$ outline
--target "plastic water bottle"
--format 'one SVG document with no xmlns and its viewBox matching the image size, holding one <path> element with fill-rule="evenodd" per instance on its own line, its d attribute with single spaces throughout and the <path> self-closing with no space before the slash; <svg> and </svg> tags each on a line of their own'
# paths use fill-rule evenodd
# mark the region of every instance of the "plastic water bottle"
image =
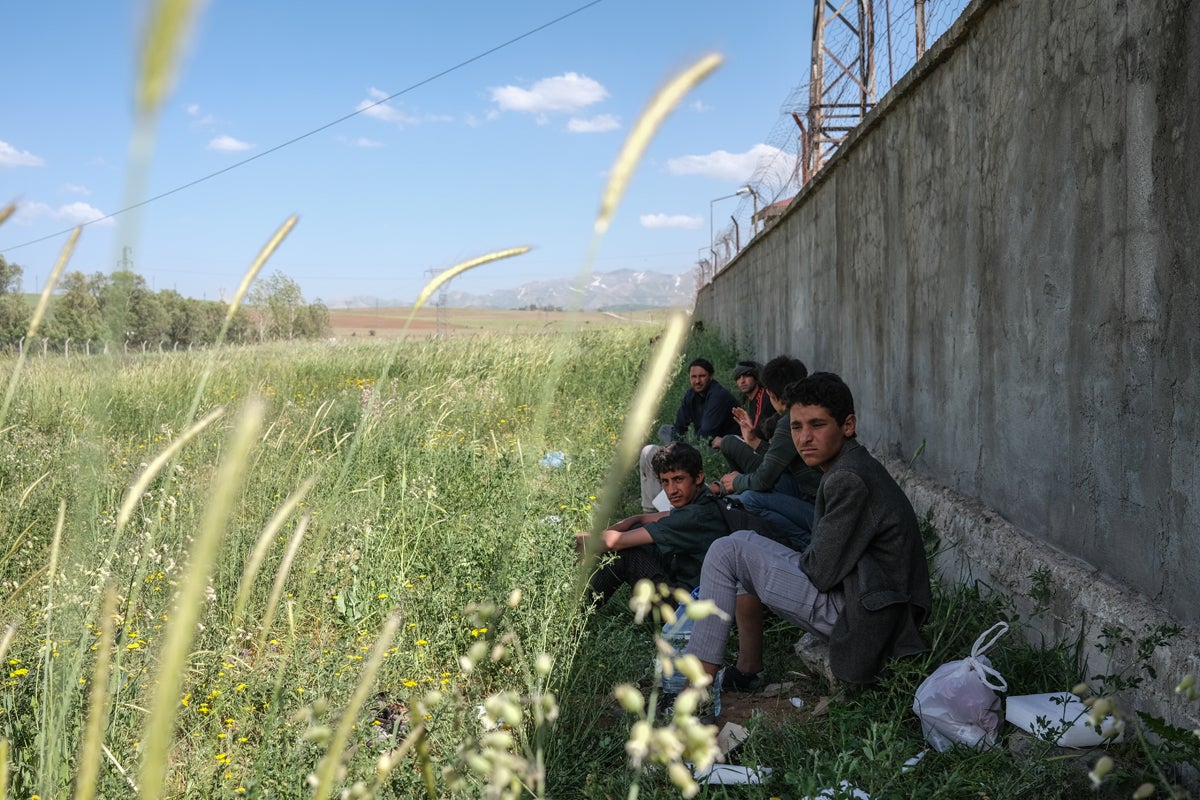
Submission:
<svg viewBox="0 0 1200 800">
<path fill-rule="evenodd" d="M 662 630 L 662 638 L 673 646 L 672 658 L 680 656 L 686 648 L 692 632 L 694 621 L 681 610 L 674 622 L 665 624 Z M 669 677 L 664 669 L 660 659 L 656 659 L 656 668 L 661 676 L 660 685 L 661 691 L 665 694 L 676 695 L 684 689 L 687 683 L 687 678 L 676 668 Z"/>
</svg>

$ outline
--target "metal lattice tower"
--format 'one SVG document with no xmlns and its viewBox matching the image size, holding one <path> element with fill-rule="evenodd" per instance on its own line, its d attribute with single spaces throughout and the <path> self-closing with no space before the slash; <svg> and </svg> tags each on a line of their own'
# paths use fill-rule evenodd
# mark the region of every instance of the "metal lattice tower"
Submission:
<svg viewBox="0 0 1200 800">
<path fill-rule="evenodd" d="M 816 0 L 814 7 L 812 58 L 807 130 L 802 127 L 801 177 L 804 184 L 823 165 L 851 131 L 861 122 L 876 100 L 873 0 Z M 843 35 L 847 30 L 855 47 L 843 49 L 853 54 L 850 58 L 840 57 L 831 44 L 834 25 Z"/>
<path fill-rule="evenodd" d="M 447 301 L 448 293 L 448 281 L 439 287 L 437 298 L 435 302 L 436 319 L 435 335 L 440 338 L 448 333 Z M 431 268 L 426 270 L 426 274 L 433 280 L 445 270 Z"/>
</svg>

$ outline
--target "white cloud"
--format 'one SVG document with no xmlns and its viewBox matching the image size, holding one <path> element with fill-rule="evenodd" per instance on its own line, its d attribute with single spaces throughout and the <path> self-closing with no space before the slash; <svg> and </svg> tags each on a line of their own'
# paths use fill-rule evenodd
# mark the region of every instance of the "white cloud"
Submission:
<svg viewBox="0 0 1200 800">
<path fill-rule="evenodd" d="M 15 148 L 4 141 L 0 141 L 0 167 L 39 166 L 44 166 L 45 163 L 43 159 L 27 151 L 19 151 Z"/>
<path fill-rule="evenodd" d="M 589 133 L 606 132 L 619 129 L 620 125 L 618 118 L 611 114 L 601 114 L 589 119 L 572 117 L 568 122 L 567 129 L 573 133 Z"/>
<path fill-rule="evenodd" d="M 702 113 L 713 110 L 713 106 L 706 104 L 699 100 L 695 100 L 689 105 L 694 111 Z"/>
<path fill-rule="evenodd" d="M 389 96 L 386 92 L 372 86 L 368 91 L 368 98 L 358 103 L 355 109 L 364 115 L 403 128 L 431 122 L 450 122 L 454 120 L 452 116 L 428 114 L 415 115 L 399 109 L 383 101 Z"/>
<path fill-rule="evenodd" d="M 790 175 L 795 165 L 795 157 L 770 145 L 756 144 L 744 153 L 732 153 L 722 150 L 703 155 L 690 155 L 669 159 L 666 166 L 669 173 L 675 175 L 700 175 L 736 183 L 744 183 L 759 175 L 769 175 L 774 179 Z"/>
<path fill-rule="evenodd" d="M 69 193 L 87 196 L 91 194 L 91 191 L 85 186 L 68 183 L 63 185 L 63 190 Z"/>
<path fill-rule="evenodd" d="M 60 207 L 56 213 L 57 217 L 72 224 L 79 224 L 98 221 L 105 216 L 103 212 L 88 203 L 79 201 Z M 111 225 L 114 221 L 109 218 L 98 223 Z"/>
<path fill-rule="evenodd" d="M 669 228 L 691 230 L 699 229 L 703 224 L 703 219 L 699 217 L 680 214 L 671 215 L 660 213 L 656 214 L 645 214 L 640 216 L 640 222 L 643 227 L 653 229 Z"/>
<path fill-rule="evenodd" d="M 97 224 L 108 226 L 114 224 L 114 219 L 101 219 L 106 216 L 102 211 L 85 202 L 77 202 L 61 206 L 56 209 L 44 203 L 32 201 L 30 202 L 20 202 L 14 220 L 20 224 L 28 225 L 39 219 L 48 219 L 71 225 L 76 225 L 98 221 Z"/>
<path fill-rule="evenodd" d="M 241 141 L 233 137 L 226 135 L 222 135 L 211 140 L 206 147 L 206 149 L 221 152 L 235 153 L 253 149 L 255 145 Z"/>
<path fill-rule="evenodd" d="M 379 141 L 374 140 L 363 137 L 358 137 L 353 139 L 349 140 L 349 144 L 355 147 L 364 148 L 374 148 L 383 147 L 383 143 Z"/>
<path fill-rule="evenodd" d="M 491 99 L 503 110 L 518 111 L 539 114 L 559 112 L 572 113 L 607 98 L 610 94 L 598 81 L 572 72 L 559 76 L 538 80 L 528 89 L 510 85 L 491 88 Z"/>
<path fill-rule="evenodd" d="M 197 104 L 193 103 L 186 107 L 186 114 L 193 119 L 192 126 L 193 128 L 215 124 L 215 119 L 212 114 L 202 114 L 201 107 Z"/>
</svg>

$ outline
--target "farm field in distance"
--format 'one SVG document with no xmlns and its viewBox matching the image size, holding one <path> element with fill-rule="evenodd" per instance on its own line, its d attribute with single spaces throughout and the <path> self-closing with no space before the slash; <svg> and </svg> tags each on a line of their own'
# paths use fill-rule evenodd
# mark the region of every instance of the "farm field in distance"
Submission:
<svg viewBox="0 0 1200 800">
<path fill-rule="evenodd" d="M 339 339 L 370 337 L 389 339 L 400 337 L 418 338 L 436 334 L 455 336 L 488 333 L 533 333 L 566 329 L 574 324 L 582 328 L 630 325 L 661 327 L 672 312 L 668 309 L 647 309 L 632 311 L 593 312 L 544 311 L 473 308 L 439 308 L 427 304 L 420 309 L 410 323 L 411 307 L 359 308 L 330 308 L 329 313 L 334 336 Z"/>
</svg>

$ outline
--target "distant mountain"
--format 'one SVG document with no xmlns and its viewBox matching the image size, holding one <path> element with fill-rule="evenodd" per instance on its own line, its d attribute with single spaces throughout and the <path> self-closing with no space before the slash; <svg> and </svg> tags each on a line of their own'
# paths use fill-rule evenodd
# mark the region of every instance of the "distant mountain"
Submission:
<svg viewBox="0 0 1200 800">
<path fill-rule="evenodd" d="M 624 311 L 648 308 L 691 307 L 696 291 L 696 274 L 695 270 L 676 275 L 655 272 L 623 269 L 604 273 L 595 273 L 583 292 L 582 309 L 588 311 L 608 310 Z M 446 292 L 446 306 L 453 308 L 517 309 L 531 305 L 574 308 L 577 291 L 575 278 L 565 278 L 526 283 L 513 289 L 501 289 L 482 294 L 454 291 Z M 361 296 L 335 299 L 331 307 L 397 307 L 411 305 L 410 301 Z"/>
</svg>

